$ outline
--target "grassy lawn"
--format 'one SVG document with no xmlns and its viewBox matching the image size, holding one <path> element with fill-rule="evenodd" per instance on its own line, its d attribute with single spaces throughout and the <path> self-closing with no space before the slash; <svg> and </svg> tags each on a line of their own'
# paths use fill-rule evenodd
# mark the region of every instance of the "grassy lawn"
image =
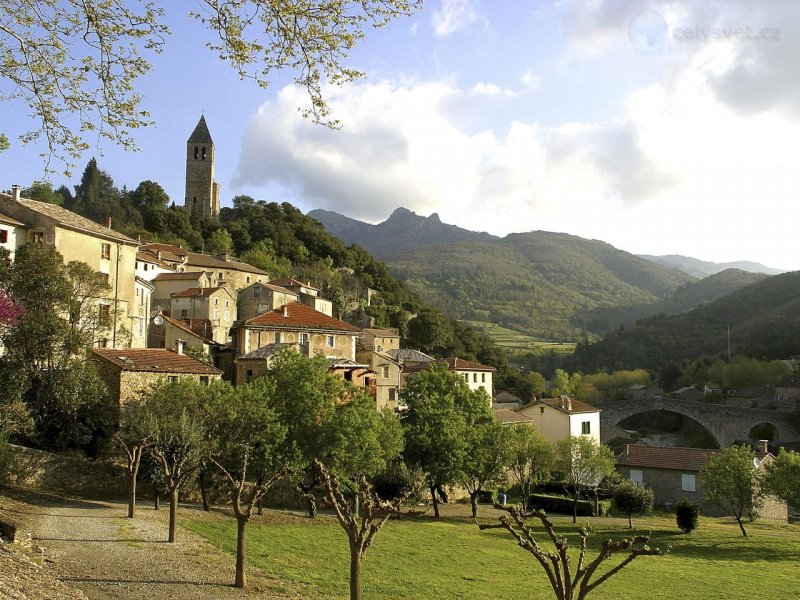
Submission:
<svg viewBox="0 0 800 600">
<path fill-rule="evenodd" d="M 655 516 L 634 521 L 634 532 L 652 531 L 654 546 L 673 548 L 667 557 L 640 557 L 589 597 L 599 599 L 736 599 L 767 598 L 774 600 L 798 598 L 800 583 L 800 527 L 762 521 L 750 524 L 747 539 L 742 538 L 733 520 L 701 518 L 699 529 L 688 536 L 679 533 L 671 516 Z M 364 562 L 362 578 L 366 598 L 464 599 L 541 600 L 554 598 L 541 567 L 502 530 L 481 531 L 466 519 L 450 519 L 437 522 L 427 517 L 391 521 L 378 535 Z M 349 561 L 345 534 L 330 516 L 322 516 L 312 520 L 273 512 L 248 528 L 248 562 L 268 575 L 286 583 L 286 590 L 300 590 L 305 598 L 347 598 Z M 235 547 L 235 525 L 233 520 L 191 518 L 180 523 L 233 554 Z M 631 534 L 624 519 L 593 519 L 593 551 L 608 537 L 618 539 Z M 572 545 L 577 541 L 577 530 L 568 519 L 556 518 L 558 529 L 567 535 Z"/>
</svg>

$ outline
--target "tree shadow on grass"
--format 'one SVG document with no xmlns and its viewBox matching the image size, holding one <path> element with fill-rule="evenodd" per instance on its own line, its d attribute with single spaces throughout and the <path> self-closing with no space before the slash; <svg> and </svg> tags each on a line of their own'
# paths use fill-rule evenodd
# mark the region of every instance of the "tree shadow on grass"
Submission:
<svg viewBox="0 0 800 600">
<path fill-rule="evenodd" d="M 191 580 L 141 579 L 103 578 L 85 577 L 77 577 L 65 576 L 58 579 L 63 582 L 98 584 L 108 583 L 115 584 L 150 585 L 159 585 L 196 586 L 206 588 L 233 588 L 233 584 L 227 583 Z"/>
</svg>

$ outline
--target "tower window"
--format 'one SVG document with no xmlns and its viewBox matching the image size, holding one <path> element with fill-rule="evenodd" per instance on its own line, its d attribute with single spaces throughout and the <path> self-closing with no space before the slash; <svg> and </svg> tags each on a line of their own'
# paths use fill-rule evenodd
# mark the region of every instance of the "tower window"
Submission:
<svg viewBox="0 0 800 600">
<path fill-rule="evenodd" d="M 206 160 L 207 152 L 206 147 L 202 147 L 201 154 L 201 158 L 202 160 Z"/>
<path fill-rule="evenodd" d="M 199 151 L 197 146 L 195 146 L 194 149 L 194 159 L 197 160 L 198 158 Z"/>
</svg>

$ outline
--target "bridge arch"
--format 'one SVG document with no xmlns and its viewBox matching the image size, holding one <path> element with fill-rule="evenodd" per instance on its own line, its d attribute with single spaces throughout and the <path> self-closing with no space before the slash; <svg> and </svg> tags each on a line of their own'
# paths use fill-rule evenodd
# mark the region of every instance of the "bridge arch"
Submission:
<svg viewBox="0 0 800 600">
<path fill-rule="evenodd" d="M 629 416 L 618 422 L 617 425 L 625 429 L 635 429 L 635 426 L 629 422 L 642 416 L 653 415 L 676 415 L 682 417 L 694 424 L 705 433 L 707 438 L 711 441 L 716 448 L 721 448 L 722 446 L 718 437 L 719 433 L 711 430 L 706 424 L 690 416 L 678 411 L 666 409 L 657 409 L 655 410 L 643 411 Z"/>
</svg>

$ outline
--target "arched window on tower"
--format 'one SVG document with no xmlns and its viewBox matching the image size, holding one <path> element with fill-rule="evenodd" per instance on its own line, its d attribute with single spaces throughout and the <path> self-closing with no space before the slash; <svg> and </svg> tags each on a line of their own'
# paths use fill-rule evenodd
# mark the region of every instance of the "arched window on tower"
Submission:
<svg viewBox="0 0 800 600">
<path fill-rule="evenodd" d="M 206 156 L 207 154 L 205 145 L 202 149 L 201 154 L 202 160 L 206 160 Z"/>
<path fill-rule="evenodd" d="M 197 160 L 198 158 L 199 149 L 196 145 L 194 148 L 194 159 Z"/>
</svg>

